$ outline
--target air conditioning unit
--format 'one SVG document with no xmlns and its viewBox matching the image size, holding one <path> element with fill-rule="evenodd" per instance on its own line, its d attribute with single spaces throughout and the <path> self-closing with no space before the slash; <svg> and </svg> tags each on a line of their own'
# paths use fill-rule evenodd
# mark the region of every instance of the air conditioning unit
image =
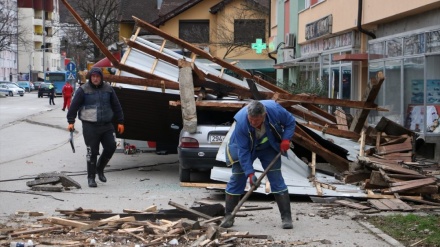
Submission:
<svg viewBox="0 0 440 247">
<path fill-rule="evenodd" d="M 295 47 L 296 43 L 296 38 L 295 34 L 291 33 L 287 33 L 285 36 L 285 48 L 287 47 L 291 48 Z"/>
</svg>

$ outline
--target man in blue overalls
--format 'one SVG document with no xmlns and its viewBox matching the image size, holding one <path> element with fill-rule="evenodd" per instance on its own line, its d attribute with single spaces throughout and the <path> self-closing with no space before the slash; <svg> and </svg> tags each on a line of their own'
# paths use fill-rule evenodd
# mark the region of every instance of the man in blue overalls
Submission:
<svg viewBox="0 0 440 247">
<path fill-rule="evenodd" d="M 226 162 L 228 166 L 232 164 L 232 174 L 226 188 L 225 211 L 226 216 L 230 215 L 239 201 L 241 195 L 244 191 L 248 177 L 251 185 L 256 181 L 253 163 L 256 158 L 259 158 L 264 169 L 268 166 L 279 152 L 285 153 L 290 147 L 290 140 L 293 136 L 296 124 L 295 119 L 287 110 L 273 100 L 264 100 L 262 101 L 252 101 L 245 107 L 238 112 L 234 117 L 236 125 L 226 149 Z M 281 173 L 281 158 L 280 156 L 274 165 L 266 175 L 270 183 L 271 191 L 274 196 L 280 211 L 282 220 L 282 229 L 293 229 L 289 193 Z M 231 218 L 232 219 L 223 223 L 223 227 L 231 227 L 235 220 Z"/>
</svg>

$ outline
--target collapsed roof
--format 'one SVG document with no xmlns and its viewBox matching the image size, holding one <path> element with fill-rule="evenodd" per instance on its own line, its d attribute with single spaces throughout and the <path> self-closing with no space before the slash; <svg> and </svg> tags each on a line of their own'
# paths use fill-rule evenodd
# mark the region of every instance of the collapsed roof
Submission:
<svg viewBox="0 0 440 247">
<path fill-rule="evenodd" d="M 200 48 L 166 33 L 146 21 L 133 16 L 137 29 L 132 38 L 124 40 L 128 48 L 120 62 L 106 48 L 68 4 L 62 0 L 95 43 L 118 70 L 115 75 L 105 75 L 105 80 L 112 82 L 120 99 L 127 117 L 127 133 L 123 136 L 128 139 L 153 140 L 175 137 L 176 131 L 169 127 L 171 123 L 182 123 L 182 114 L 179 108 L 190 103 L 198 109 L 207 109 L 211 111 L 236 111 L 243 107 L 247 99 L 272 99 L 278 102 L 296 117 L 298 123 L 292 140 L 296 147 L 293 152 L 302 153 L 298 159 L 292 152 L 288 160 L 284 160 L 284 174 L 289 184 L 289 192 L 294 194 L 348 196 L 376 198 L 388 198 L 388 196 L 360 190 L 357 186 L 345 185 L 330 176 L 319 172 L 318 162 L 324 161 L 332 166 L 334 173 L 357 172 L 365 168 L 358 165 L 363 163 L 378 170 L 382 174 L 384 170 L 398 175 L 390 179 L 386 173 L 383 176 L 388 186 L 401 186 L 400 181 L 407 175 L 407 179 L 426 179 L 418 177 L 409 169 L 396 167 L 406 162 L 396 156 L 390 159 L 383 155 L 413 151 L 416 134 L 408 130 L 398 132 L 399 136 L 392 136 L 392 132 L 364 127 L 370 110 L 387 111 L 375 105 L 374 101 L 385 78 L 380 72 L 369 84 L 364 101 L 357 101 L 325 98 L 306 94 L 292 94 L 273 84 L 217 57 L 212 56 Z M 357 108 L 359 113 L 350 123 L 342 110 L 337 110 L 334 115 L 322 109 L 321 105 L 340 107 Z M 137 36 L 141 29 L 163 38 L 163 44 L 159 45 Z M 163 47 L 169 41 L 193 53 L 190 58 Z M 225 182 L 229 178 L 224 169 L 214 168 L 211 178 Z M 406 182 L 418 184 L 395 190 L 403 191 L 437 183 L 436 180 Z M 179 74 L 182 69 L 190 69 L 191 80 L 182 85 L 182 79 Z M 382 145 L 400 145 L 390 152 L 378 152 Z M 197 60 L 203 58 L 221 67 L 219 71 Z M 363 158 L 369 155 L 375 155 L 387 161 L 382 162 Z M 236 102 L 217 100 L 208 100 L 210 95 L 217 99 L 235 97 Z M 224 74 L 225 69 L 235 72 L 241 79 Z M 182 88 L 190 89 L 189 95 L 183 93 Z M 170 145 L 176 147 L 178 143 L 167 143 Z M 268 192 L 261 187 L 262 194 Z M 415 153 L 409 155 L 414 158 Z"/>
</svg>

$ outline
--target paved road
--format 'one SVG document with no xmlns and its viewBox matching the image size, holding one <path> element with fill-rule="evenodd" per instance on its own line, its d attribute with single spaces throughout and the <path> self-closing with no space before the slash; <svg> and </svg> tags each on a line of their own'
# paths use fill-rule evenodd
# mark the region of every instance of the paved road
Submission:
<svg viewBox="0 0 440 247">
<path fill-rule="evenodd" d="M 122 153 L 116 153 L 110 163 L 107 174 L 108 183 L 98 182 L 98 188 L 87 188 L 86 174 L 85 149 L 82 137 L 80 121 L 75 126 L 79 132 L 75 134 L 76 153 L 72 153 L 68 140 L 67 124 L 65 117 L 66 112 L 61 111 L 62 98 L 55 98 L 56 106 L 49 106 L 47 98 L 38 99 L 36 93 L 27 93 L 24 97 L 0 98 L 0 223 L 6 221 L 10 215 L 19 210 L 38 211 L 44 212 L 46 216 L 58 215 L 55 209 L 66 209 L 71 210 L 79 207 L 95 209 L 111 209 L 115 214 L 125 209 L 141 210 L 154 204 L 160 209 L 171 209 L 167 202 L 171 201 L 188 206 L 194 205 L 194 200 L 209 199 L 223 203 L 224 197 L 223 191 L 208 190 L 201 188 L 180 187 L 178 176 L 177 155 L 157 155 L 153 153 L 144 153 L 133 155 L 126 155 Z M 272 210 L 249 212 L 249 217 L 236 219 L 236 225 L 233 229 L 239 231 L 248 231 L 252 234 L 269 234 L 276 240 L 294 243 L 298 241 L 311 242 L 302 246 L 391 246 L 368 229 L 350 218 L 347 212 L 358 213 L 354 210 L 310 202 L 307 198 L 292 197 L 292 205 L 294 217 L 294 230 L 281 230 L 279 212 L 271 196 L 255 195 L 245 205 L 271 206 Z M 82 185 L 82 189 L 56 193 L 40 192 L 31 195 L 25 181 L 33 180 L 36 175 L 44 172 L 65 172 Z M 206 174 L 198 174 L 197 180 L 206 182 Z"/>
</svg>

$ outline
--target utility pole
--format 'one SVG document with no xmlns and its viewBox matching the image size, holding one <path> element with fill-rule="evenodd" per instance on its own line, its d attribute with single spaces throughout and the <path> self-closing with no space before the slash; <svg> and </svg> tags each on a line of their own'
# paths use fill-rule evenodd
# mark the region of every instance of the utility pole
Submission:
<svg viewBox="0 0 440 247">
<path fill-rule="evenodd" d="M 45 24 L 46 4 L 46 2 L 47 1 L 43 0 L 43 18 L 42 16 L 43 22 L 43 48 L 42 46 L 43 52 L 43 57 L 42 61 L 44 63 L 42 64 L 43 70 L 43 81 L 45 81 L 46 77 L 45 60 L 45 56 L 46 46 L 45 39 L 46 35 Z"/>
</svg>

